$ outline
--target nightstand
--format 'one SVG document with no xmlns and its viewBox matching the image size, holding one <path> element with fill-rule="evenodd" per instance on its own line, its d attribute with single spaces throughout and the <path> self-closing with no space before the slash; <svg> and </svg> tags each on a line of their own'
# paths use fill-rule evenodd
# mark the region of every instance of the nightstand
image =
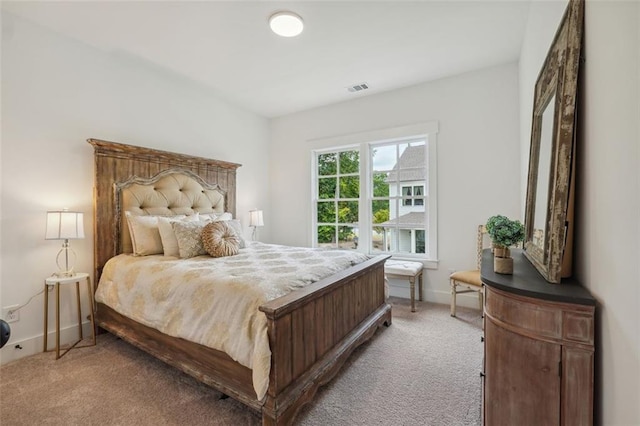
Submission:
<svg viewBox="0 0 640 426">
<path fill-rule="evenodd" d="M 55 348 L 56 356 L 56 360 L 65 354 L 83 340 L 81 307 L 80 292 L 80 281 L 86 281 L 88 294 L 90 305 L 90 318 L 92 334 L 92 344 L 85 345 L 80 347 L 94 346 L 96 342 L 93 291 L 89 274 L 87 273 L 77 273 L 73 276 L 67 277 L 62 277 L 52 276 L 45 279 L 44 304 L 44 333 L 43 340 L 44 340 L 43 349 L 44 353 L 48 351 L 48 312 L 49 298 L 48 294 L 51 287 L 55 287 L 56 295 L 56 344 Z M 67 347 L 61 355 L 60 350 L 60 285 L 75 283 L 78 314 L 79 340 Z"/>
</svg>

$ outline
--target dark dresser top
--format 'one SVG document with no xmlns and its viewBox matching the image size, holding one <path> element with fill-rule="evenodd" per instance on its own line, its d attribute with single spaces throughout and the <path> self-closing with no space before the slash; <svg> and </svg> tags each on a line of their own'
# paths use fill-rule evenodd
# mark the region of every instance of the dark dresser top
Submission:
<svg viewBox="0 0 640 426">
<path fill-rule="evenodd" d="M 511 253 L 514 260 L 514 271 L 513 275 L 498 274 L 493 271 L 493 255 L 490 249 L 483 250 L 481 269 L 481 278 L 484 284 L 497 289 L 524 296 L 553 301 L 595 306 L 596 301 L 587 290 L 574 279 L 570 278 L 562 280 L 560 284 L 548 283 L 525 256 L 522 249 L 512 249 Z"/>
</svg>

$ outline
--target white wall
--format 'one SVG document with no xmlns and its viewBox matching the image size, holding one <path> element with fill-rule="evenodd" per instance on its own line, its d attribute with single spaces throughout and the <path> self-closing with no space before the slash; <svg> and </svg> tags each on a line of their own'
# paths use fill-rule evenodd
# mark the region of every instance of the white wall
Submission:
<svg viewBox="0 0 640 426">
<path fill-rule="evenodd" d="M 55 257 L 61 242 L 44 240 L 46 210 L 67 207 L 85 212 L 85 239 L 71 242 L 78 255 L 77 270 L 92 271 L 93 239 L 92 224 L 93 149 L 85 140 L 92 137 L 235 162 L 243 164 L 238 170 L 238 217 L 247 225 L 249 209 L 258 206 L 268 211 L 269 205 L 267 196 L 268 120 L 229 104 L 199 85 L 143 62 L 116 52 L 103 52 L 2 12 L 2 70 L 1 247 L 1 307 L 22 304 L 43 288 L 43 279 L 56 270 Z M 12 324 L 11 341 L 0 353 L 3 362 L 41 350 L 43 311 L 43 300 L 40 294 L 20 312 L 20 321 Z M 72 295 L 69 287 L 63 294 L 62 313 L 62 328 L 74 326 Z M 269 215 L 265 214 L 267 226 L 261 229 L 261 238 L 268 238 Z M 13 349 L 18 342 L 24 350 Z"/>
<path fill-rule="evenodd" d="M 311 140 L 333 137 L 433 121 L 439 121 L 438 148 L 438 250 L 440 263 L 438 269 L 426 271 L 426 296 L 428 300 L 449 303 L 449 270 L 475 268 L 475 254 L 477 225 L 485 222 L 489 216 L 500 213 L 523 220 L 520 205 L 520 160 L 517 65 L 509 64 L 436 81 L 273 119 L 271 129 L 271 160 L 270 175 L 272 222 L 272 241 L 283 244 L 311 245 Z M 461 297 L 462 303 L 477 306 L 477 296 Z M 408 297 L 407 283 L 403 283 L 402 295 Z"/>
<path fill-rule="evenodd" d="M 581 70 L 577 156 L 577 175 L 575 253 L 575 276 L 597 298 L 595 406 L 595 423 L 605 425 L 640 425 L 640 307 L 640 244 L 640 161 L 638 153 L 640 141 L 640 6 L 637 2 L 597 1 L 588 0 L 585 9 L 584 64 Z M 520 64 L 522 128 L 521 132 L 523 177 L 527 171 L 532 101 L 532 89 L 546 53 L 540 45 L 543 41 L 549 43 L 562 14 L 557 3 L 533 2 Z M 526 195 L 524 184 L 521 199 Z"/>
<path fill-rule="evenodd" d="M 576 258 L 576 275 L 598 300 L 599 321 L 597 327 L 597 391 L 598 417 L 601 424 L 612 425 L 640 424 L 640 298 L 640 243 L 640 160 L 638 151 L 640 146 L 640 40 L 640 6 L 639 2 L 587 1 L 585 13 L 585 65 L 581 89 L 580 138 L 578 156 Z"/>
</svg>

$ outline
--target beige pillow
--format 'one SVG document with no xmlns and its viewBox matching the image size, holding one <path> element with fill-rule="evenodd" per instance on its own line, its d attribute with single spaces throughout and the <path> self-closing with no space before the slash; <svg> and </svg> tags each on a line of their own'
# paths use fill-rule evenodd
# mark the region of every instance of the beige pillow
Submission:
<svg viewBox="0 0 640 426">
<path fill-rule="evenodd" d="M 199 221 L 190 222 L 176 221 L 171 223 L 177 240 L 180 258 L 189 258 L 207 254 L 207 253 L 203 245 L 201 236 L 203 228 L 207 225 L 207 222 Z"/>
<path fill-rule="evenodd" d="M 171 223 L 176 221 L 191 222 L 199 221 L 200 219 L 198 213 L 187 216 L 182 215 L 166 217 L 158 217 L 158 228 L 163 248 L 164 256 L 170 256 L 179 257 L 179 249 L 177 240 Z"/>
<path fill-rule="evenodd" d="M 228 223 L 228 221 L 218 221 L 206 224 L 202 232 L 202 241 L 206 252 L 213 257 L 217 257 L 232 256 L 237 254 L 239 250 L 240 241 L 233 228 Z"/>
<path fill-rule="evenodd" d="M 163 249 L 158 226 L 157 216 L 144 216 L 134 215 L 126 210 L 125 215 L 130 233 L 134 255 L 141 256 L 163 253 Z"/>
</svg>

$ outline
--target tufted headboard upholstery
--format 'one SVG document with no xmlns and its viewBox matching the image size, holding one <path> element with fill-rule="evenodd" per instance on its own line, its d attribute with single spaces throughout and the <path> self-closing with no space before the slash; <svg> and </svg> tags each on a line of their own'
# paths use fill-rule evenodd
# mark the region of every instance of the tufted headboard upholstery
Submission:
<svg viewBox="0 0 640 426">
<path fill-rule="evenodd" d="M 236 171 L 240 164 L 95 139 L 87 140 L 94 148 L 95 174 L 94 199 L 94 282 L 98 282 L 104 264 L 112 257 L 120 253 L 131 251 L 130 239 L 123 213 L 128 210 L 135 214 L 151 214 L 170 215 L 196 213 L 229 212 L 236 217 Z"/>
<path fill-rule="evenodd" d="M 225 213 L 225 192 L 216 185 L 210 185 L 203 181 L 200 177 L 189 171 L 175 168 L 165 170 L 150 179 L 134 177 L 124 182 L 115 184 L 116 198 L 120 220 L 120 246 L 119 253 L 132 253 L 132 245 L 125 215 L 127 211 L 135 215 L 160 215 L 164 216 L 181 215 L 190 215 L 196 213 Z"/>
</svg>

